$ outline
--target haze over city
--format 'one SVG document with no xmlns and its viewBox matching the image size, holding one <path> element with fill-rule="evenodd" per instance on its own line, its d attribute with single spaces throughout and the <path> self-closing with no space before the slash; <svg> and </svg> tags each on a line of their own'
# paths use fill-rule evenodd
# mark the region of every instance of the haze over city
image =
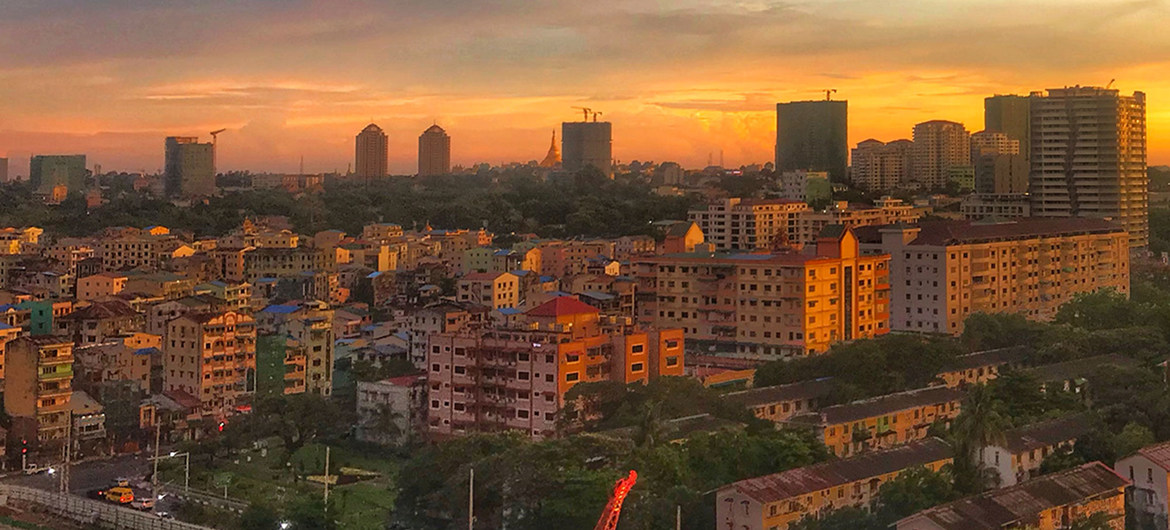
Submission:
<svg viewBox="0 0 1170 530">
<path fill-rule="evenodd" d="M 434 122 L 451 134 L 453 165 L 541 160 L 553 129 L 579 115 L 571 106 L 590 106 L 614 124 L 614 157 L 618 160 L 670 160 L 698 168 L 722 151 L 728 167 L 773 160 L 776 102 L 823 98 L 825 88 L 849 102 L 849 145 L 871 137 L 885 141 L 909 137 L 912 124 L 935 118 L 964 122 L 972 132 L 982 128 L 982 98 L 995 93 L 1019 93 L 1078 84 L 1104 86 L 1112 79 L 1122 92 L 1143 91 L 1148 95 L 1149 164 L 1170 163 L 1170 80 L 1165 72 L 1170 40 L 1159 28 L 1169 8 L 1160 1 L 984 2 L 893 1 L 747 2 L 684 0 L 662 5 L 624 0 L 537 2 L 506 0 L 497 2 L 453 1 L 346 2 L 346 10 L 324 2 L 203 2 L 52 1 L 0 4 L 0 156 L 9 156 L 14 176 L 27 173 L 26 158 L 35 153 L 84 153 L 107 169 L 156 172 L 162 167 L 162 137 L 201 135 L 223 127 L 217 158 L 219 170 L 294 171 L 303 159 L 306 172 L 344 171 L 352 161 L 354 134 L 372 120 L 389 134 L 389 171 L 413 173 L 417 135 Z"/>
</svg>

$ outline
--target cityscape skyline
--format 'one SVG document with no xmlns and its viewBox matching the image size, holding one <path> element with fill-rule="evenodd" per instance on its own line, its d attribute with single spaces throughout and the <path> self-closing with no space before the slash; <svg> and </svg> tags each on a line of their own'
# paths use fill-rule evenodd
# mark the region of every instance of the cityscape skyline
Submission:
<svg viewBox="0 0 1170 530">
<path fill-rule="evenodd" d="M 1169 44 L 1143 37 L 1166 8 L 1156 3 L 1099 2 L 1004 4 L 976 23 L 965 18 L 980 3 L 954 2 L 942 7 L 914 1 L 880 10 L 850 1 L 794 6 L 685 1 L 666 11 L 632 2 L 608 1 L 582 6 L 399 5 L 397 17 L 372 5 L 362 15 L 326 13 L 312 5 L 242 4 L 219 13 L 205 6 L 130 7 L 112 2 L 62 2 L 0 9 L 9 61 L 0 68 L 0 155 L 13 159 L 11 174 L 26 173 L 20 160 L 32 154 L 84 153 L 108 169 L 157 171 L 163 164 L 157 145 L 167 136 L 203 135 L 227 127 L 220 143 L 220 170 L 294 171 L 303 155 L 307 172 L 344 171 L 351 160 L 354 133 L 372 120 L 389 134 L 390 173 L 414 173 L 417 134 L 436 121 L 457 141 L 453 165 L 540 160 L 549 129 L 574 117 L 572 106 L 583 104 L 602 111 L 614 125 L 614 156 L 619 160 L 672 160 L 693 168 L 721 150 L 729 166 L 772 160 L 775 103 L 819 99 L 829 87 L 851 105 L 849 146 L 871 137 L 884 141 L 909 137 L 913 124 L 935 119 L 963 122 L 972 133 L 982 128 L 982 97 L 1082 84 L 1104 86 L 1113 78 L 1124 93 L 1139 89 L 1149 94 L 1150 164 L 1170 163 L 1170 138 L 1159 135 L 1170 115 L 1159 102 L 1169 89 L 1160 67 Z M 182 14 L 204 26 L 159 45 L 157 21 Z M 27 30 L 50 19 L 78 37 L 53 38 Z M 461 24 L 474 22 L 484 27 L 461 36 Z M 237 20 L 247 19 L 264 30 L 245 30 Z M 424 31 L 407 27 L 420 19 L 428 22 Z M 114 31 L 126 38 L 102 39 Z"/>
</svg>

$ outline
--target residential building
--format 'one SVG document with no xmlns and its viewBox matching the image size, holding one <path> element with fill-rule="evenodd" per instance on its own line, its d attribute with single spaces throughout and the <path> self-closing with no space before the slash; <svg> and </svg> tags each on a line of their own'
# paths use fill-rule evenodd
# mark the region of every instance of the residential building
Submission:
<svg viewBox="0 0 1170 530">
<path fill-rule="evenodd" d="M 1148 186 L 1146 142 L 1146 102 L 1144 93 L 1136 92 L 1131 96 L 1121 96 L 1118 90 L 1079 86 L 1060 89 L 1049 89 L 1046 95 L 1031 98 L 1032 148 L 1030 184 L 1029 188 L 1033 215 L 1043 217 L 1089 217 L 1110 219 L 1120 224 L 1128 233 L 1131 248 L 1140 248 L 1148 245 Z"/>
<path fill-rule="evenodd" d="M 1125 508 L 1124 491 L 1131 483 L 1100 462 L 1092 462 L 1078 467 L 1050 474 L 1009 487 L 991 490 L 983 493 L 924 510 L 898 521 L 895 526 L 896 530 L 952 530 L 1018 528 L 1030 527 L 1039 530 L 1056 530 L 1068 528 L 1076 521 L 1102 512 L 1107 515 L 1109 528 L 1123 530 L 1125 526 Z"/>
<path fill-rule="evenodd" d="M 1004 431 L 1002 440 L 981 448 L 979 457 L 985 469 L 994 470 L 997 487 L 1011 486 L 1039 475 L 1043 461 L 1054 454 L 1064 451 L 1071 451 L 1076 440 L 1091 430 L 1090 420 L 1081 413 L 1022 426 Z"/>
<path fill-rule="evenodd" d="M 355 138 L 355 156 L 354 175 L 360 179 L 366 179 L 381 178 L 387 176 L 388 152 L 388 141 L 387 136 L 380 127 L 372 123 L 364 128 Z"/>
<path fill-rule="evenodd" d="M 138 294 L 169 299 L 177 299 L 194 294 L 195 281 L 185 276 L 167 272 L 150 272 L 126 271 L 127 280 L 125 287 L 125 291 Z"/>
<path fill-rule="evenodd" d="M 421 431 L 425 425 L 427 377 L 423 375 L 409 375 L 371 382 L 357 381 L 356 402 L 358 422 L 355 436 L 361 441 L 385 445 L 399 444 L 411 439 L 414 434 Z"/>
<path fill-rule="evenodd" d="M 847 128 L 847 101 L 799 101 L 777 104 L 776 164 L 776 172 L 802 170 L 827 172 L 831 181 L 835 183 L 845 182 L 847 178 L 848 157 Z"/>
<path fill-rule="evenodd" d="M 55 319 L 55 334 L 61 337 L 68 337 L 78 345 L 98 344 L 118 335 L 142 331 L 145 325 L 145 317 L 125 301 L 114 299 L 115 300 L 96 301 L 86 306 L 80 307 L 68 314 Z"/>
<path fill-rule="evenodd" d="M 69 191 L 81 192 L 87 189 L 87 181 L 89 174 L 86 168 L 86 155 L 35 155 L 30 158 L 29 182 L 34 192 L 47 193 L 57 186 L 65 186 Z"/>
<path fill-rule="evenodd" d="M 485 272 L 467 274 L 459 279 L 457 283 L 457 298 L 459 302 L 486 306 L 493 309 L 512 308 L 518 307 L 521 298 L 520 279 L 515 274 L 508 272 Z"/>
<path fill-rule="evenodd" d="M 122 273 L 104 272 L 99 274 L 80 278 L 77 284 L 77 298 L 80 300 L 93 301 L 105 299 L 121 293 L 125 288 L 128 278 L 127 274 Z"/>
<path fill-rule="evenodd" d="M 251 411 L 251 396 L 255 393 L 256 349 L 256 333 L 255 322 L 250 316 L 232 311 L 214 313 L 187 313 L 168 322 L 163 342 L 164 391 L 182 391 L 200 400 L 199 414 L 222 419 L 235 413 Z"/>
<path fill-rule="evenodd" d="M 327 272 L 335 272 L 336 268 L 335 255 L 330 249 L 319 249 L 306 247 L 296 248 L 260 248 L 243 253 L 243 280 L 254 284 L 259 278 L 282 278 L 298 276 L 304 273 Z"/>
<path fill-rule="evenodd" d="M 1114 467 L 1118 474 L 1128 478 L 1132 486 L 1126 490 L 1128 515 L 1134 519 L 1138 528 L 1147 528 L 1164 530 L 1170 526 L 1170 463 L 1170 442 L 1164 442 L 1141 448 L 1133 454 L 1123 456 Z"/>
<path fill-rule="evenodd" d="M 1026 166 L 1030 162 L 1031 150 L 1031 97 L 1015 95 L 997 95 L 984 98 L 984 131 L 1003 133 L 1011 140 L 1019 142 L 1019 154 L 1024 158 Z"/>
<path fill-rule="evenodd" d="M 716 527 L 738 530 L 783 530 L 807 517 L 817 518 L 837 509 L 848 507 L 867 509 L 874 505 L 882 485 L 910 469 L 923 468 L 936 472 L 952 461 L 952 448 L 939 438 L 932 437 L 879 452 L 872 452 L 740 481 L 719 488 L 715 494 Z"/>
<path fill-rule="evenodd" d="M 436 124 L 428 128 L 419 136 L 418 159 L 418 175 L 424 177 L 450 174 L 451 165 L 451 140 L 449 135 L 440 127 Z"/>
<path fill-rule="evenodd" d="M 1124 230 L 1112 223 L 1097 219 L 1046 219 L 1031 218 L 1005 222 L 931 221 L 912 226 L 894 225 L 879 228 L 869 227 L 860 233 L 865 250 L 889 254 L 892 285 L 891 302 L 891 324 L 894 330 L 919 332 L 961 334 L 965 320 L 973 313 L 1014 312 L 1035 319 L 1051 319 L 1059 307 L 1078 294 L 1109 288 L 1124 294 L 1129 290 L 1129 240 Z"/>
<path fill-rule="evenodd" d="M 870 450 L 887 448 L 925 438 L 931 425 L 937 421 L 948 423 L 959 414 L 963 395 L 960 390 L 943 386 L 936 386 L 890 394 L 823 408 L 818 411 L 795 416 L 788 421 L 789 425 L 811 427 L 819 440 L 836 456 L 845 457 Z"/>
<path fill-rule="evenodd" d="M 204 197 L 214 195 L 216 191 L 215 147 L 213 143 L 200 143 L 197 137 L 167 137 L 165 143 L 165 161 L 164 186 L 167 197 Z"/>
<path fill-rule="evenodd" d="M 910 180 L 912 144 L 912 140 L 902 139 L 884 143 L 875 139 L 868 139 L 858 143 L 851 153 L 850 179 L 854 186 L 873 192 L 893 190 Z"/>
<path fill-rule="evenodd" d="M 106 431 L 104 407 L 87 393 L 79 390 L 73 393 L 70 400 L 72 431 L 73 451 L 85 446 L 92 447 L 103 442 L 106 436 Z"/>
<path fill-rule="evenodd" d="M 834 387 L 832 379 L 828 377 L 776 386 L 754 388 L 725 394 L 724 397 L 729 401 L 746 407 L 758 418 L 778 423 L 784 422 L 796 415 L 803 414 L 817 410 L 822 400 L 830 394 Z"/>
<path fill-rule="evenodd" d="M 10 325 L 4 322 L 0 321 L 0 380 L 3 380 L 5 376 L 5 368 L 4 355 L 7 343 L 15 339 L 20 335 L 22 331 L 20 327 Z"/>
<path fill-rule="evenodd" d="M 492 328 L 477 328 L 449 333 L 430 334 L 428 341 L 428 431 L 432 436 L 441 437 L 476 431 L 517 430 L 538 438 L 550 437 L 557 431 L 556 416 L 565 404 L 565 394 L 580 382 L 615 381 L 622 384 L 643 383 L 660 376 L 680 376 L 684 374 L 684 345 L 682 329 L 634 328 L 602 319 L 597 309 L 569 297 L 559 297 L 517 316 L 515 323 Z"/>
<path fill-rule="evenodd" d="M 911 151 L 911 181 L 917 183 L 922 189 L 935 189 L 945 187 L 951 166 L 970 166 L 970 144 L 968 132 L 961 123 L 939 120 L 934 120 L 915 125 L 913 135 L 913 145 Z"/>
<path fill-rule="evenodd" d="M 1027 193 L 1028 189 L 1030 167 L 1027 157 L 1021 153 L 1021 141 L 1009 138 L 1005 133 L 984 130 L 971 135 L 971 162 L 974 169 L 974 190 L 981 194 L 1018 194 Z"/>
<path fill-rule="evenodd" d="M 667 228 L 663 241 L 656 249 L 665 254 L 685 253 L 694 252 L 697 245 L 704 243 L 706 238 L 702 230 L 697 223 L 690 221 L 684 222 L 680 221 L 672 224 Z"/>
<path fill-rule="evenodd" d="M 474 321 L 472 312 L 460 305 L 446 302 L 441 302 L 420 309 L 412 315 L 408 330 L 410 341 L 408 349 L 409 358 L 420 370 L 425 370 L 428 351 L 428 344 L 429 338 L 432 334 L 453 333 L 471 325 Z"/>
<path fill-rule="evenodd" d="M 334 351 L 333 319 L 334 313 L 324 302 L 304 304 L 284 321 L 280 333 L 286 337 L 284 388 L 284 394 L 309 393 L 327 397 L 332 394 Z"/>
<path fill-rule="evenodd" d="M 987 194 L 975 193 L 963 197 L 960 207 L 960 212 L 964 219 L 975 221 L 982 220 L 1006 220 L 1030 217 L 1031 212 L 1030 199 L 1026 193 L 1016 194 Z"/>
<path fill-rule="evenodd" d="M 185 245 L 174 236 L 169 234 L 155 235 L 134 230 L 124 233 L 100 238 L 96 245 L 94 256 L 99 258 L 104 271 L 121 271 L 133 269 L 156 270 L 167 261 L 177 258 L 194 255 L 194 249 Z"/>
<path fill-rule="evenodd" d="M 705 209 L 690 210 L 687 219 L 697 224 L 708 242 L 718 251 L 743 250 L 769 250 L 785 246 L 796 239 L 799 214 L 810 209 L 805 202 L 782 199 L 756 199 L 728 198 L 708 203 Z"/>
<path fill-rule="evenodd" d="M 162 336 L 145 333 L 131 333 L 113 337 L 102 343 L 74 348 L 76 374 L 74 383 L 76 387 L 94 389 L 108 381 L 131 381 L 144 393 L 152 393 L 151 377 L 153 365 L 161 359 Z"/>
<path fill-rule="evenodd" d="M 946 386 L 954 388 L 962 388 L 972 385 L 984 384 L 998 377 L 1000 370 L 1006 367 L 1016 368 L 1021 367 L 1031 352 L 1026 346 L 1016 346 L 975 352 L 958 356 L 950 365 L 942 370 L 937 376 Z"/>
<path fill-rule="evenodd" d="M 888 332 L 889 279 L 888 256 L 859 254 L 858 242 L 850 229 L 833 225 L 824 230 L 813 251 L 764 254 L 730 254 L 701 252 L 644 258 L 634 262 L 640 322 L 660 328 L 681 327 L 698 346 L 720 350 L 727 355 L 764 359 L 795 357 L 825 353 L 833 343 L 882 335 Z"/>
<path fill-rule="evenodd" d="M 827 172 L 818 171 L 795 170 L 782 172 L 777 180 L 780 190 L 780 196 L 785 199 L 814 203 L 826 202 L 832 199 L 832 189 Z"/>
<path fill-rule="evenodd" d="M 799 212 L 796 216 L 795 230 L 789 229 L 790 242 L 799 247 L 814 244 L 819 236 L 828 226 L 839 225 L 852 229 L 857 229 L 864 226 L 876 226 L 899 223 L 913 223 L 918 221 L 920 214 L 918 210 L 899 199 L 884 197 L 874 201 L 874 206 L 853 205 L 845 201 L 836 201 L 831 203 L 823 210 L 807 210 Z"/>
<path fill-rule="evenodd" d="M 51 450 L 63 444 L 68 434 L 71 420 L 70 400 L 72 393 L 73 364 L 72 342 L 67 339 L 50 336 L 19 337 L 6 344 L 5 361 L 5 384 L 4 401 L 5 411 L 11 419 L 11 427 L 8 432 L 10 445 L 15 445 L 12 440 L 27 440 L 32 450 L 45 449 Z"/>
<path fill-rule="evenodd" d="M 613 179 L 612 154 L 612 124 L 608 122 L 566 122 L 562 123 L 562 166 L 565 171 L 574 173 L 592 165 L 609 178 Z"/>
</svg>

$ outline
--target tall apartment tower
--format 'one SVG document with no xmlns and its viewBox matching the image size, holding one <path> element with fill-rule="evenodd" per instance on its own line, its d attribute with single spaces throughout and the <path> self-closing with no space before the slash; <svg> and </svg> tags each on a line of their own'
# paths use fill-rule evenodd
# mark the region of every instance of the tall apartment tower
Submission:
<svg viewBox="0 0 1170 530">
<path fill-rule="evenodd" d="M 971 160 L 975 170 L 975 192 L 982 194 L 1022 194 L 1027 192 L 1029 175 L 1029 166 L 1026 159 L 1020 152 L 1021 146 L 1019 141 L 1012 139 L 1005 133 L 984 130 L 970 136 Z"/>
<path fill-rule="evenodd" d="M 1019 154 L 1027 161 L 1030 153 L 1031 122 L 1030 118 L 1031 98 L 1027 96 L 1011 95 L 996 95 L 985 98 L 985 109 L 984 130 L 988 132 L 996 132 L 1005 134 L 1009 140 L 1019 141 Z"/>
<path fill-rule="evenodd" d="M 562 166 L 566 171 L 575 172 L 589 166 L 595 167 L 607 176 L 613 179 L 612 156 L 612 124 L 608 122 L 563 122 L 562 127 Z"/>
<path fill-rule="evenodd" d="M 164 354 L 163 383 L 165 391 L 183 391 L 200 400 L 200 414 L 220 418 L 239 412 L 251 403 L 251 398 L 255 391 L 256 351 L 256 326 L 251 316 L 233 311 L 214 313 L 191 312 L 167 322 L 162 350 Z"/>
<path fill-rule="evenodd" d="M 419 138 L 418 171 L 418 176 L 432 176 L 450 174 L 451 158 L 450 136 L 440 127 L 436 124 L 427 129 Z"/>
<path fill-rule="evenodd" d="M 777 104 L 776 169 L 777 173 L 796 170 L 820 171 L 829 172 L 831 182 L 844 182 L 847 178 L 848 158 L 849 152 L 847 140 L 847 101 L 800 101 Z"/>
<path fill-rule="evenodd" d="M 940 188 L 946 185 L 951 168 L 970 165 L 970 147 L 969 134 L 962 123 L 940 120 L 934 120 L 915 125 L 913 132 L 913 139 L 911 179 L 926 189 Z"/>
<path fill-rule="evenodd" d="M 87 172 L 85 155 L 36 155 L 30 158 L 30 184 L 34 190 L 41 192 L 50 192 L 55 186 L 64 185 L 71 191 L 84 191 L 86 187 Z"/>
<path fill-rule="evenodd" d="M 1146 146 L 1145 93 L 1137 92 L 1125 97 L 1115 89 L 1077 86 L 1048 90 L 1046 95 L 1038 95 L 1031 100 L 1031 143 L 1033 147 L 1029 187 L 1033 215 L 1047 217 L 1091 217 L 1112 219 L 1128 231 L 1132 248 L 1142 248 L 1148 245 L 1148 184 Z"/>
<path fill-rule="evenodd" d="M 164 185 L 166 195 L 170 197 L 193 197 L 214 195 L 216 189 L 215 182 L 214 148 L 213 143 L 199 143 L 197 137 L 167 137 L 165 144 L 165 162 Z"/>
<path fill-rule="evenodd" d="M 73 364 L 72 341 L 66 338 L 50 336 L 19 337 L 7 343 L 5 355 L 5 391 L 4 404 L 6 413 L 13 419 L 9 433 L 10 441 L 26 440 L 31 447 L 37 449 L 64 444 L 71 423 L 71 407 Z"/>
<path fill-rule="evenodd" d="M 380 127 L 372 123 L 364 128 L 355 138 L 355 176 L 363 179 L 381 178 L 387 176 L 388 142 L 387 136 Z"/>
<path fill-rule="evenodd" d="M 873 139 L 868 139 L 858 143 L 851 153 L 852 166 L 850 172 L 850 179 L 854 185 L 871 192 L 890 190 L 898 187 L 909 179 L 913 142 L 905 139 L 896 140 L 886 143 Z"/>
</svg>

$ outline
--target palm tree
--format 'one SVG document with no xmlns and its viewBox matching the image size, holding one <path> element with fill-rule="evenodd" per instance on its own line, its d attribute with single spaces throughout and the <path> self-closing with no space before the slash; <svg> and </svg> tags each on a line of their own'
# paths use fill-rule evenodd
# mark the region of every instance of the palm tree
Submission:
<svg viewBox="0 0 1170 530">
<path fill-rule="evenodd" d="M 1004 443 L 1005 437 L 1004 432 L 1008 426 L 1007 418 L 1000 412 L 1001 403 L 985 385 L 978 385 L 971 388 L 952 427 L 952 437 L 955 443 L 955 463 L 956 487 L 973 493 L 984 490 L 989 479 L 983 465 L 985 449 L 991 445 Z"/>
<path fill-rule="evenodd" d="M 665 426 L 660 416 L 662 402 L 658 401 L 645 403 L 637 428 L 636 442 L 639 447 L 652 447 L 660 442 L 665 433 Z"/>
<path fill-rule="evenodd" d="M 369 416 L 363 421 L 362 425 L 369 435 L 378 440 L 384 441 L 389 440 L 393 443 L 397 443 L 403 433 L 403 429 L 400 425 L 398 420 L 403 417 L 401 413 L 395 410 L 388 404 L 382 403 L 372 410 Z"/>
</svg>

